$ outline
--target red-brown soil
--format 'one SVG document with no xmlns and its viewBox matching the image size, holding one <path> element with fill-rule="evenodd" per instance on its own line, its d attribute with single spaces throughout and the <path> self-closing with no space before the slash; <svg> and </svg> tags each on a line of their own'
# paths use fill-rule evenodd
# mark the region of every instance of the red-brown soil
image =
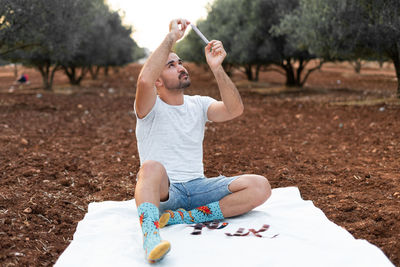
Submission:
<svg viewBox="0 0 400 267">
<path fill-rule="evenodd" d="M 237 119 L 226 123 L 212 123 L 207 125 L 204 148 L 206 176 L 254 173 L 265 175 L 273 187 L 298 186 L 304 199 L 312 200 L 332 221 L 348 230 L 357 238 L 365 239 L 381 248 L 395 265 L 400 266 L 400 103 L 395 97 L 397 85 L 393 68 L 387 65 L 382 69 L 372 63 L 357 75 L 347 64 L 327 64 L 321 70 L 312 74 L 303 90 L 283 88 L 284 78 L 275 72 L 262 72 L 259 83 L 247 83 L 241 73 L 235 73 L 233 80 L 237 83 L 245 105 L 245 113 Z M 88 77 L 80 87 L 71 87 L 62 73 L 56 75 L 55 92 L 46 92 L 41 89 L 41 78 L 33 69 L 23 69 L 29 74 L 31 83 L 27 85 L 14 85 L 13 69 L 8 66 L 0 69 L 0 266 L 52 266 L 70 242 L 77 225 L 86 213 L 88 204 L 93 201 L 132 199 L 134 195 L 135 177 L 139 164 L 135 136 L 135 119 L 132 109 L 135 91 L 135 82 L 141 66 L 132 64 L 94 82 Z M 207 95 L 219 98 L 217 86 L 208 70 L 191 64 L 187 66 L 192 76 L 192 86 L 188 93 Z"/>
</svg>

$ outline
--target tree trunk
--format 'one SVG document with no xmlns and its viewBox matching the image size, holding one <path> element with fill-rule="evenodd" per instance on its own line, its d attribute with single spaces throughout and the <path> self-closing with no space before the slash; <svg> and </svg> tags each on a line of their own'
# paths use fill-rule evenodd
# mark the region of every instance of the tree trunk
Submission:
<svg viewBox="0 0 400 267">
<path fill-rule="evenodd" d="M 245 64 L 245 71 L 247 78 L 249 81 L 253 81 L 252 65 L 251 64 L 247 64 L 246 66 Z"/>
<path fill-rule="evenodd" d="M 107 78 L 108 76 L 109 70 L 109 66 L 105 66 L 104 73 Z"/>
<path fill-rule="evenodd" d="M 18 67 L 16 62 L 14 65 L 14 73 L 15 79 L 18 79 Z"/>
<path fill-rule="evenodd" d="M 98 78 L 99 70 L 100 70 L 100 66 L 90 66 L 89 71 L 93 80 L 96 80 Z"/>
<path fill-rule="evenodd" d="M 397 85 L 397 97 L 400 98 L 400 60 L 398 56 L 397 58 L 393 58 L 393 61 L 395 68 L 397 79 L 398 84 Z"/>
<path fill-rule="evenodd" d="M 53 84 L 55 73 L 59 68 L 59 65 L 56 65 L 51 72 L 49 82 L 49 84 L 50 87 L 51 89 Z"/>
<path fill-rule="evenodd" d="M 63 66 L 64 71 L 68 78 L 71 85 L 77 84 L 76 83 L 75 74 L 76 68 L 74 67 L 67 67 Z"/>
<path fill-rule="evenodd" d="M 291 58 L 285 61 L 287 62 L 283 61 L 279 66 L 285 71 L 286 77 L 286 86 L 293 87 L 303 87 L 309 75 L 314 71 L 321 68 L 323 61 L 322 62 L 321 60 L 319 65 L 313 68 L 307 70 L 307 72 L 301 80 L 302 74 L 306 69 L 306 65 L 311 61 L 309 60 L 305 60 L 301 58 L 299 60 L 299 65 L 296 71 L 295 67 L 292 64 Z"/>
<path fill-rule="evenodd" d="M 291 63 L 290 59 L 288 59 L 286 65 L 283 61 L 282 66 L 283 67 L 286 73 L 286 86 L 287 86 L 291 87 L 300 86 L 296 81 L 295 72 L 292 64 Z"/>
<path fill-rule="evenodd" d="M 397 74 L 398 79 L 397 77 L 398 81 L 397 94 L 397 98 L 399 98 L 400 100 L 400 74 Z"/>
<path fill-rule="evenodd" d="M 63 68 L 65 72 L 69 79 L 71 85 L 79 85 L 86 74 L 88 70 L 88 67 L 82 67 L 81 70 L 80 75 L 78 75 L 78 71 L 77 67 L 73 66 L 71 67 L 67 67 L 63 66 Z"/>
<path fill-rule="evenodd" d="M 301 75 L 303 71 L 304 70 L 306 65 L 307 65 L 308 61 L 304 61 L 303 57 L 302 59 L 301 57 L 299 60 L 299 65 L 297 70 L 296 73 L 297 74 L 296 77 L 295 76 L 297 86 L 302 87 L 303 85 L 301 81 Z"/>
<path fill-rule="evenodd" d="M 42 77 L 44 90 L 49 91 L 51 91 L 52 88 L 50 82 L 49 84 L 48 76 L 49 78 L 48 72 L 42 72 Z"/>
<path fill-rule="evenodd" d="M 303 87 L 308 78 L 310 74 L 316 70 L 322 69 L 321 68 L 324 63 L 324 61 L 322 60 L 320 60 L 319 64 L 315 67 L 307 70 L 306 74 L 304 75 L 303 80 L 299 79 L 300 83 L 300 87 Z M 307 60 L 303 66 L 302 70 L 303 69 L 304 70 L 306 65 L 307 65 L 309 61 L 310 63 L 310 60 Z M 300 75 L 302 73 L 299 73 L 299 77 Z"/>
<path fill-rule="evenodd" d="M 46 64 L 37 66 L 37 68 L 41 74 L 42 76 L 43 86 L 44 90 L 49 91 L 53 90 L 52 89 L 52 82 L 51 84 L 49 80 L 50 68 L 50 63 L 44 63 Z"/>
<path fill-rule="evenodd" d="M 89 68 L 87 67 L 82 67 L 81 70 L 81 74 L 82 75 L 78 76 L 78 85 L 79 85 L 85 76 Z"/>
<path fill-rule="evenodd" d="M 350 61 L 350 62 L 353 67 L 354 71 L 358 74 L 360 74 L 362 65 L 361 59 L 356 59 L 352 61 Z"/>
<path fill-rule="evenodd" d="M 400 98 L 400 59 L 399 44 L 396 44 L 396 49 L 394 49 L 394 53 L 390 54 L 391 57 L 393 61 L 395 68 L 397 79 L 398 84 L 397 87 L 397 97 Z"/>
<path fill-rule="evenodd" d="M 261 64 L 257 64 L 256 67 L 255 77 L 255 81 L 259 81 L 259 73 L 262 65 Z"/>
</svg>

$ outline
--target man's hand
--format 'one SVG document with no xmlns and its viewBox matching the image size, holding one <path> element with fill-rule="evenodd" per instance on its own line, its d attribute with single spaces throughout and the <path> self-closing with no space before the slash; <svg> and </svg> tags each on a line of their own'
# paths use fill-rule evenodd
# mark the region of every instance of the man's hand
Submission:
<svg viewBox="0 0 400 267">
<path fill-rule="evenodd" d="M 216 79 L 219 89 L 221 95 L 222 101 L 218 101 L 211 104 L 208 109 L 207 114 L 209 120 L 216 122 L 221 122 L 233 119 L 243 113 L 244 107 L 239 93 L 235 85 L 227 75 L 222 67 L 222 62 L 226 56 L 226 52 L 223 46 L 221 41 L 213 40 L 205 47 L 205 53 L 208 65 L 209 65 Z"/>
<path fill-rule="evenodd" d="M 136 112 L 138 118 L 143 118 L 150 112 L 156 101 L 157 95 L 155 84 L 156 81 L 160 76 L 166 63 L 172 47 L 176 41 L 183 37 L 185 31 L 190 22 L 184 19 L 175 19 L 170 22 L 169 27 L 170 30 L 164 40 L 160 45 L 150 56 L 144 65 L 139 75 L 137 84 L 135 104 Z"/>
<path fill-rule="evenodd" d="M 211 69 L 214 70 L 221 66 L 221 65 L 223 61 L 226 56 L 226 52 L 223 46 L 221 41 L 213 40 L 205 47 L 205 53 L 207 62 Z"/>
<path fill-rule="evenodd" d="M 191 23 L 185 19 L 176 19 L 171 21 L 169 26 L 169 30 L 173 37 L 175 42 L 182 38 L 188 25 Z"/>
</svg>

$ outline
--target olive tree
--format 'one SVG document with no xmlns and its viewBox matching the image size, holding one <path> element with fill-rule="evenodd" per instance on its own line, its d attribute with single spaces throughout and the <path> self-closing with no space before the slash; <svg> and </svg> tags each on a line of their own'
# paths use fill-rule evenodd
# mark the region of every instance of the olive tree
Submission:
<svg viewBox="0 0 400 267">
<path fill-rule="evenodd" d="M 38 4 L 37 2 L 32 2 L 27 10 L 25 5 L 29 2 L 25 0 L 0 0 L 0 56 L 4 57 L 8 54 L 18 49 L 31 47 L 36 44 L 33 33 L 30 28 L 33 26 L 38 27 L 41 25 L 32 20 L 36 15 L 28 11 L 31 9 L 35 9 Z"/>
<path fill-rule="evenodd" d="M 297 8 L 298 4 L 298 0 L 255 0 L 251 1 L 241 0 L 216 0 L 209 8 L 207 19 L 201 23 L 202 31 L 212 39 L 218 39 L 222 41 L 228 53 L 225 64 L 244 70 L 249 80 L 258 80 L 258 74 L 262 66 L 278 66 L 273 70 L 278 70 L 286 76 L 286 84 L 289 86 L 302 86 L 309 74 L 317 68 L 308 69 L 306 75 L 302 75 L 308 62 L 316 57 L 308 51 L 307 47 L 302 46 L 295 42 L 296 40 L 291 38 L 290 33 L 277 33 L 273 30 L 275 26 L 279 25 L 282 18 Z M 182 44 L 177 46 L 186 53 L 198 53 L 197 48 L 192 50 L 188 47 L 194 45 L 194 39 L 190 33 Z"/>
<path fill-rule="evenodd" d="M 91 12 L 90 22 L 82 30 L 84 33 L 79 45 L 73 56 L 66 61 L 62 63 L 62 67 L 69 79 L 71 84 L 79 84 L 87 72 L 91 71 L 92 77 L 95 79 L 101 66 L 108 70 L 108 67 L 121 66 L 144 56 L 144 50 L 138 47 L 136 43 L 131 37 L 132 31 L 131 27 L 127 27 L 123 25 L 120 15 L 114 11 L 110 11 L 107 5 L 103 4 L 99 4 L 94 6 Z"/>
<path fill-rule="evenodd" d="M 119 14 L 110 10 L 103 0 L 54 0 L 50 1 L 44 0 L 0 0 L 0 56 L 5 60 L 13 62 L 19 62 L 37 69 L 42 75 L 44 89 L 51 90 L 55 72 L 62 68 L 72 84 L 79 84 L 87 70 L 93 66 L 120 66 L 142 56 L 145 52 L 131 39 L 132 28 L 123 26 Z"/>
<path fill-rule="evenodd" d="M 291 13 L 287 14 L 278 27 L 275 28 L 276 34 L 290 34 L 294 40 L 292 42 L 308 47 L 309 51 L 326 60 L 341 60 L 376 59 L 382 61 L 389 59 L 393 61 L 395 67 L 398 80 L 398 96 L 400 96 L 400 2 L 395 0 L 384 0 L 380 1 L 368 0 L 300 0 L 300 4 L 298 8 Z"/>
<path fill-rule="evenodd" d="M 28 18 L 20 21 L 16 20 L 11 23 L 8 30 L 13 33 L 13 40 L 8 40 L 8 47 L 16 47 L 15 51 L 7 53 L 6 59 L 16 62 L 21 62 L 26 65 L 36 68 L 42 74 L 43 85 L 44 89 L 51 90 L 55 72 L 60 69 L 61 63 L 70 59 L 78 47 L 83 34 L 80 30 L 86 22 L 85 17 L 90 7 L 90 1 L 72 0 L 68 1 L 58 0 L 49 1 L 43 0 L 37 0 L 33 1 L 27 0 L 13 0 L 13 4 L 10 8 L 10 13 L 21 12 L 21 16 Z"/>
</svg>

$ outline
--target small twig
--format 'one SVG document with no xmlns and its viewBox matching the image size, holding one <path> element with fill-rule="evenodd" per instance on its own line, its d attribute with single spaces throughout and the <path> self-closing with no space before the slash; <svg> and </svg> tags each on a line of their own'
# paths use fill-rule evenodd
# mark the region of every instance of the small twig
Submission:
<svg viewBox="0 0 400 267">
<path fill-rule="evenodd" d="M 48 251 L 48 249 L 46 245 L 40 240 L 37 241 L 40 242 L 42 244 L 43 248 L 47 253 Z"/>
<path fill-rule="evenodd" d="M 8 212 L 8 208 L 6 211 L 6 209 L 2 209 L 1 208 L 0 213 L 6 214 Z"/>
<path fill-rule="evenodd" d="M 55 225 L 53 225 L 53 226 L 48 232 L 48 233 L 52 233 L 50 232 L 55 229 Z"/>
<path fill-rule="evenodd" d="M 28 203 L 32 203 L 34 205 L 38 205 L 31 200 L 35 197 L 31 197 Z"/>
<path fill-rule="evenodd" d="M 83 211 L 86 212 L 86 210 L 82 207 L 76 204 L 69 201 L 64 200 L 63 199 L 64 203 L 70 204 Z"/>
<path fill-rule="evenodd" d="M 42 214 L 38 214 L 38 217 L 40 217 L 50 223 L 52 223 L 50 220 L 43 215 Z"/>
</svg>

